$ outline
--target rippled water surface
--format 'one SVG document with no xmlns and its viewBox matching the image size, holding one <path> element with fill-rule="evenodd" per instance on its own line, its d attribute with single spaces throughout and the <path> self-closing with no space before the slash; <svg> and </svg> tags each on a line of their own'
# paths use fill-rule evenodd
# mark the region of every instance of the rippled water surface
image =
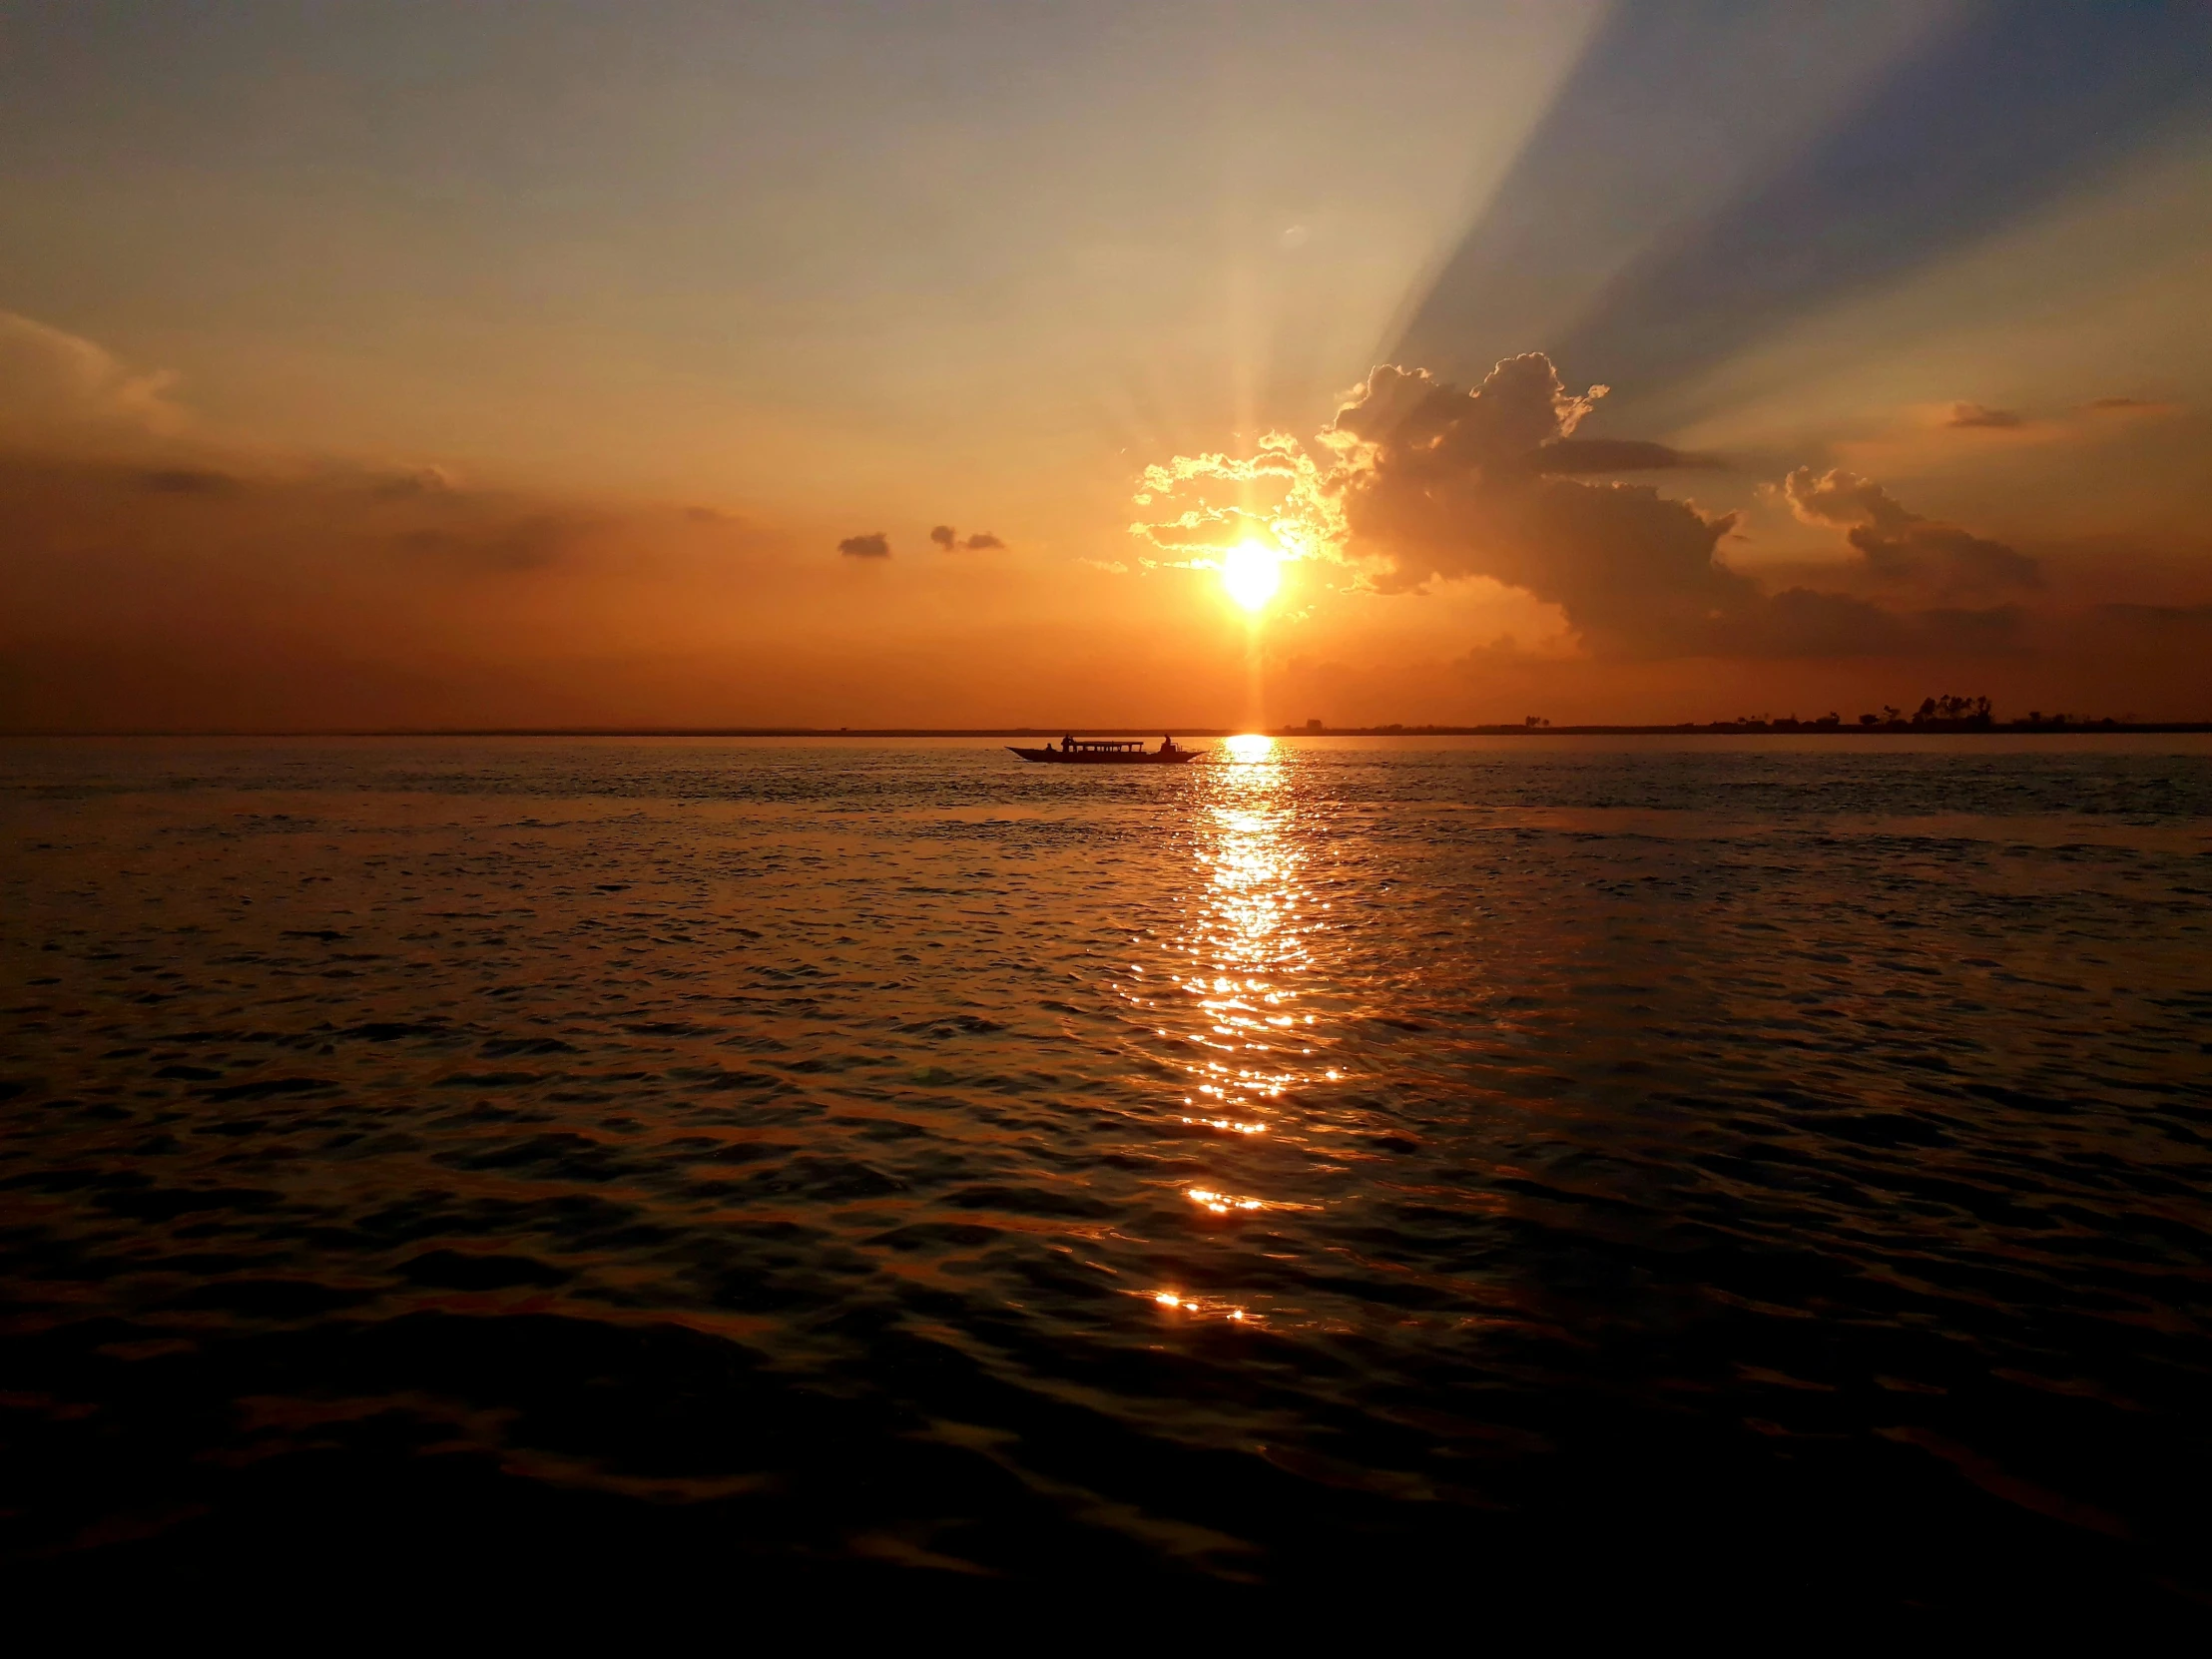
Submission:
<svg viewBox="0 0 2212 1659">
<path fill-rule="evenodd" d="M 1253 743 L 1183 770 L 1027 768 L 991 745 L 667 742 L 27 743 L 0 747 L 1 1548 L 16 1569 L 101 1584 L 228 1583 L 248 1575 L 486 1584 L 519 1572 L 931 1594 L 1000 1582 L 1271 1598 L 1299 1588 L 1983 1606 L 2205 1597 L 2212 1057 L 2212 747 L 2179 740 Z"/>
</svg>

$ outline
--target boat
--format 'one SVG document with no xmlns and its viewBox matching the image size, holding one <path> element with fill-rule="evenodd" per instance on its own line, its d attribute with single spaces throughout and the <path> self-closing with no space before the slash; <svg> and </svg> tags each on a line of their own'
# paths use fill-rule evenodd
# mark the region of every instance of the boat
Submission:
<svg viewBox="0 0 2212 1659">
<path fill-rule="evenodd" d="M 1069 735 L 1058 745 L 1048 744 L 1042 748 L 1007 746 L 1011 752 L 1026 762 L 1056 764 L 1103 765 L 1182 765 L 1194 760 L 1201 751 L 1178 747 L 1171 736 L 1165 736 L 1159 749 L 1147 752 L 1142 741 L 1078 740 Z"/>
</svg>

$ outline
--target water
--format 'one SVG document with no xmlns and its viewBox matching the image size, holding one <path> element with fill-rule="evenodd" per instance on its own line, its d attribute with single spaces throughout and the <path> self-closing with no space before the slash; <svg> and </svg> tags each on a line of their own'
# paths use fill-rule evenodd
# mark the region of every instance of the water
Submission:
<svg viewBox="0 0 2212 1659">
<path fill-rule="evenodd" d="M 1278 1609 L 1327 1593 L 1922 1606 L 2184 1605 L 2204 1594 L 2212 1082 L 2212 745 L 2179 740 L 1289 742 L 1177 771 L 1026 768 L 990 745 L 668 742 L 28 743 L 0 748 L 0 1216 L 5 1558 L 42 1581 L 91 1586 L 680 1584 L 944 1596 L 972 1587 L 1177 1592 Z"/>
</svg>

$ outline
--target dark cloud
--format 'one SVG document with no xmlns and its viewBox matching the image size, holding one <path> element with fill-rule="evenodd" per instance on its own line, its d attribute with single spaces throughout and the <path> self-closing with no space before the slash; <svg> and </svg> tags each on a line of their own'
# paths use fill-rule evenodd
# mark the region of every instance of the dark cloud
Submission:
<svg viewBox="0 0 2212 1659">
<path fill-rule="evenodd" d="M 2015 428 L 2024 424 L 2023 417 L 2016 411 L 1992 408 L 1970 402 L 1959 402 L 1953 405 L 1952 415 L 1944 424 L 1954 428 Z"/>
<path fill-rule="evenodd" d="M 1662 444 L 1638 440 L 1565 438 L 1539 447 L 1526 458 L 1531 470 L 1558 475 L 1595 474 L 1674 469 L 1722 469 L 1726 464 L 1716 457 L 1678 450 Z"/>
<path fill-rule="evenodd" d="M 839 553 L 851 557 L 875 559 L 890 557 L 890 547 L 886 535 L 883 531 L 851 536 L 840 541 L 837 545 Z"/>
<path fill-rule="evenodd" d="M 1892 535 L 1866 525 L 1847 531 L 1847 540 L 1865 556 L 1869 570 L 1883 580 L 1902 583 L 1931 580 L 1943 589 L 2035 588 L 2042 584 L 2037 562 L 2002 543 L 1975 536 L 1955 526 L 1917 522 Z"/>
<path fill-rule="evenodd" d="M 2127 396 L 2102 396 L 2090 400 L 2082 406 L 2085 411 L 2094 415 L 2122 415 L 2165 416 L 2180 412 L 2180 405 L 2173 402 Z"/>
<path fill-rule="evenodd" d="M 1346 459 L 1331 482 L 1341 499 L 1351 552 L 1389 562 L 1380 587 L 1409 589 L 1432 577 L 1487 576 L 1559 605 L 1593 647 L 1618 654 L 1643 655 L 1709 648 L 1716 625 L 1760 608 L 1755 585 L 1715 560 L 1715 547 L 1734 526 L 1734 515 L 1707 516 L 1689 503 L 1663 497 L 1647 485 L 1581 483 L 1531 470 L 1527 458 L 1568 440 L 1607 388 L 1570 395 L 1543 353 L 1500 361 L 1475 391 L 1465 393 L 1418 370 L 1379 367 L 1325 437 Z"/>
<path fill-rule="evenodd" d="M 953 526 L 941 524 L 933 527 L 929 533 L 930 540 L 939 548 L 946 551 L 962 549 L 977 551 L 1004 548 L 1006 544 L 998 537 L 987 532 L 977 532 L 964 539 L 959 538 Z"/>
<path fill-rule="evenodd" d="M 2042 580 L 2038 563 L 2005 544 L 1910 512 L 1873 480 L 1838 468 L 1819 475 L 1806 466 L 1787 475 L 1782 492 L 1801 522 L 1846 527 L 1846 540 L 1863 558 L 1866 572 L 1878 582 L 1891 585 L 1918 584 L 1945 594 L 2039 588 Z"/>
</svg>

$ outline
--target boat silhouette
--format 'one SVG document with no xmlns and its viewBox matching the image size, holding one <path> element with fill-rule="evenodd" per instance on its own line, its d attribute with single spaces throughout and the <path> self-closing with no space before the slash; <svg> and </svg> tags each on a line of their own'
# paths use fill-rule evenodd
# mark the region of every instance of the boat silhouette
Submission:
<svg viewBox="0 0 2212 1659">
<path fill-rule="evenodd" d="M 1099 765 L 1180 765 L 1192 761 L 1201 752 L 1178 747 L 1171 736 L 1164 736 L 1160 749 L 1147 752 L 1142 741 L 1078 740 L 1069 735 L 1058 745 L 1049 744 L 1040 748 L 1008 746 L 1009 750 L 1026 762 L 1054 764 Z"/>
</svg>

